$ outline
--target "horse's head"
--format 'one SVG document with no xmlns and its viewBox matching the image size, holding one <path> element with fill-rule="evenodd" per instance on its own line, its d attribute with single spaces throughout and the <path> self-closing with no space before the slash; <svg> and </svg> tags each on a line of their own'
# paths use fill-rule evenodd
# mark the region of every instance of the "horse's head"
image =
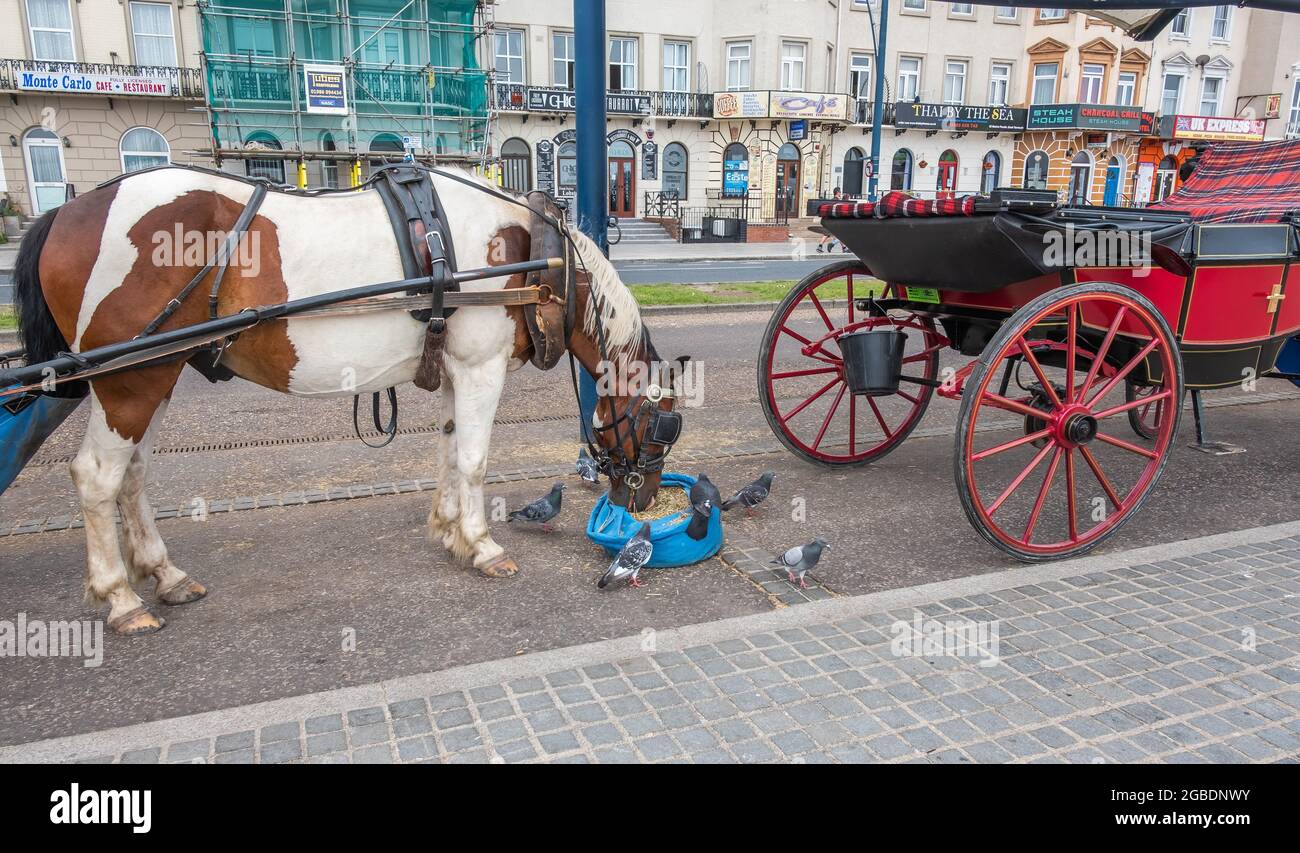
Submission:
<svg viewBox="0 0 1300 853">
<path fill-rule="evenodd" d="M 599 453 L 598 462 L 610 480 L 609 498 L 615 505 L 641 511 L 650 506 L 658 492 L 665 458 L 682 431 L 682 415 L 674 410 L 681 388 L 677 371 L 659 363 L 648 340 L 642 354 L 625 360 L 597 379 L 600 394 L 592 426 Z"/>
</svg>

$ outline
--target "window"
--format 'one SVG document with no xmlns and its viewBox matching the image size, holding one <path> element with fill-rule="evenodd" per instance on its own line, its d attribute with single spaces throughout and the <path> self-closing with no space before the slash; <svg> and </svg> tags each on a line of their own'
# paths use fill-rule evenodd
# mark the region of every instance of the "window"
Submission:
<svg viewBox="0 0 1300 853">
<path fill-rule="evenodd" d="M 739 143 L 730 143 L 724 151 L 723 160 L 723 196 L 745 198 L 748 194 L 748 185 L 749 153 L 747 148 Z"/>
<path fill-rule="evenodd" d="M 1105 73 L 1105 66 L 1097 63 L 1083 63 L 1079 96 L 1079 102 L 1097 104 L 1102 102 L 1102 92 Z"/>
<path fill-rule="evenodd" d="M 1206 116 L 1216 116 L 1219 114 L 1224 78 L 1206 76 L 1203 80 L 1199 114 Z"/>
<path fill-rule="evenodd" d="M 129 130 L 122 136 L 119 146 L 123 173 L 131 172 L 147 168 L 168 164 L 170 151 L 167 141 L 160 133 L 151 128 L 140 127 Z"/>
<path fill-rule="evenodd" d="M 1040 21 L 1058 21 L 1065 20 L 1068 16 L 1068 11 L 1064 9 L 1054 9 L 1040 8 L 1037 13 Z"/>
<path fill-rule="evenodd" d="M 322 185 L 329 188 L 339 188 L 339 160 L 321 160 Z M 328 152 L 337 151 L 337 143 L 332 134 L 326 130 L 321 137 L 321 150 Z"/>
<path fill-rule="evenodd" d="M 1137 76 L 1136 72 L 1126 71 L 1122 71 L 1118 76 L 1116 101 L 1117 105 L 1131 106 L 1135 104 Z"/>
<path fill-rule="evenodd" d="M 663 45 L 663 90 L 673 92 L 690 92 L 690 43 L 680 41 L 665 41 Z"/>
<path fill-rule="evenodd" d="M 73 31 L 69 0 L 27 0 L 28 19 L 34 59 L 50 61 L 75 61 L 76 57 L 73 42 Z"/>
<path fill-rule="evenodd" d="M 1175 16 L 1170 25 L 1170 35 L 1176 37 L 1187 38 L 1190 30 L 1190 19 L 1191 9 L 1184 8 Z"/>
<path fill-rule="evenodd" d="M 1077 153 L 1071 162 L 1071 171 L 1069 184 L 1067 192 L 1067 200 L 1069 204 L 1081 205 L 1089 203 L 1091 190 L 1093 163 L 1091 155 L 1087 151 Z"/>
<path fill-rule="evenodd" d="M 688 179 L 689 159 L 687 150 L 681 143 L 675 142 L 670 144 L 664 149 L 663 160 L 663 170 L 662 191 L 665 196 L 673 196 L 684 201 L 688 194 Z"/>
<path fill-rule="evenodd" d="M 609 41 L 609 89 L 614 91 L 637 89 L 637 39 L 625 37 L 612 37 Z"/>
<path fill-rule="evenodd" d="M 1011 6 L 997 6 L 995 14 L 995 20 L 1004 22 L 1017 20 L 1018 15 L 1018 11 L 1017 7 Z"/>
<path fill-rule="evenodd" d="M 1227 5 L 1219 5 L 1214 8 L 1214 14 L 1211 31 L 1211 38 L 1217 40 L 1227 40 L 1230 35 L 1232 12 L 1232 7 Z"/>
<path fill-rule="evenodd" d="M 850 198 L 859 196 L 863 194 L 865 153 L 861 148 L 854 146 L 849 148 L 844 157 L 843 164 L 842 189 L 845 196 Z"/>
<path fill-rule="evenodd" d="M 268 158 L 263 159 L 255 158 L 245 159 L 246 176 L 265 178 L 277 183 L 285 183 L 284 160 Z M 282 146 L 279 140 L 271 134 L 264 131 L 256 131 L 247 137 L 246 147 L 255 147 L 259 146 L 271 150 L 281 150 Z"/>
<path fill-rule="evenodd" d="M 853 54 L 850 58 L 849 80 L 851 93 L 857 98 L 864 98 L 869 99 L 873 97 L 871 74 L 872 70 L 872 56 L 867 54 Z"/>
<path fill-rule="evenodd" d="M 1034 68 L 1034 77 L 1031 104 L 1051 104 L 1056 102 L 1056 89 L 1059 66 L 1055 61 L 1046 63 L 1035 63 Z"/>
<path fill-rule="evenodd" d="M 890 190 L 910 191 L 912 187 L 913 169 L 913 155 L 908 149 L 899 149 L 892 158 L 890 185 Z"/>
<path fill-rule="evenodd" d="M 727 68 L 727 90 L 732 91 L 749 89 L 752 84 L 751 66 L 752 60 L 752 42 L 729 42 L 726 46 Z"/>
<path fill-rule="evenodd" d="M 783 41 L 781 45 L 781 89 L 788 91 L 801 91 L 805 88 L 806 44 L 799 42 Z"/>
<path fill-rule="evenodd" d="M 1287 138 L 1292 138 L 1300 136 L 1300 78 L 1297 78 L 1293 87 L 1293 92 L 1286 132 Z"/>
<path fill-rule="evenodd" d="M 1161 201 L 1170 195 L 1175 187 L 1178 164 L 1176 159 L 1172 156 L 1165 156 L 1159 164 L 1155 176 L 1154 196 L 1152 201 Z"/>
<path fill-rule="evenodd" d="M 495 32 L 494 45 L 494 66 L 498 81 L 509 83 L 525 83 L 524 63 L 524 34 L 523 30 L 507 29 L 500 29 Z"/>
<path fill-rule="evenodd" d="M 1177 113 L 1180 107 L 1182 89 L 1184 78 L 1182 74 L 1178 73 L 1166 72 L 1164 76 L 1161 103 L 1161 114 L 1166 115 L 1172 115 Z"/>
<path fill-rule="evenodd" d="M 575 58 L 574 37 L 573 33 L 553 33 L 552 38 L 553 72 L 553 85 L 560 87 L 572 89 L 575 84 Z"/>
<path fill-rule="evenodd" d="M 944 103 L 959 104 L 964 103 L 967 72 L 968 65 L 966 61 L 948 60 L 945 65 L 944 92 Z"/>
<path fill-rule="evenodd" d="M 136 64 L 146 66 L 175 66 L 177 61 L 172 20 L 172 10 L 170 5 L 151 2 L 130 2 L 130 12 Z"/>
<path fill-rule="evenodd" d="M 958 157 L 954 150 L 948 149 L 939 156 L 936 183 L 936 198 L 952 197 L 955 193 L 958 170 Z"/>
<path fill-rule="evenodd" d="M 576 155 L 577 151 L 575 142 L 567 141 L 560 145 L 557 152 L 557 164 L 558 184 L 562 195 L 573 195 L 576 189 L 577 175 Z"/>
<path fill-rule="evenodd" d="M 527 142 L 519 138 L 511 138 L 504 142 L 501 149 L 501 157 L 504 188 L 517 193 L 528 193 L 532 188 L 531 151 Z"/>
<path fill-rule="evenodd" d="M 918 57 L 899 57 L 898 82 L 897 88 L 899 100 L 907 101 L 916 99 L 919 95 L 919 88 L 922 60 Z"/>
<path fill-rule="evenodd" d="M 987 195 L 999 186 L 1000 180 L 1001 156 L 997 151 L 988 151 L 983 160 L 980 193 Z"/>
<path fill-rule="evenodd" d="M 974 15 L 973 3 L 949 3 L 949 9 L 950 15 L 959 16 L 970 17 Z"/>
<path fill-rule="evenodd" d="M 1039 150 L 1030 153 L 1026 158 L 1023 185 L 1024 189 L 1046 190 L 1049 164 L 1048 155 L 1043 151 Z"/>
<path fill-rule="evenodd" d="M 904 10 L 913 11 L 926 11 L 926 0 L 903 0 L 902 7 Z"/>
<path fill-rule="evenodd" d="M 994 62 L 991 66 L 990 74 L 989 105 L 1000 106 L 1009 104 L 1010 98 L 1009 88 L 1012 71 L 1012 64 L 1003 62 Z"/>
</svg>

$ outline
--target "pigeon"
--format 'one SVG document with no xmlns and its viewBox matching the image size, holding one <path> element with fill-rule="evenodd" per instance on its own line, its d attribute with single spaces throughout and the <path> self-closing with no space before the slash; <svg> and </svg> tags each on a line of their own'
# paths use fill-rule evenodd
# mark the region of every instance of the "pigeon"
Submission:
<svg viewBox="0 0 1300 853">
<path fill-rule="evenodd" d="M 644 585 L 638 579 L 638 573 L 651 557 L 653 550 L 653 544 L 650 539 L 651 524 L 646 521 L 621 549 L 598 582 L 598 588 L 604 589 L 613 581 L 628 579 L 628 585 L 637 588 Z"/>
<path fill-rule="evenodd" d="M 543 530 L 550 532 L 552 528 L 550 522 L 559 514 L 564 487 L 563 483 L 555 483 L 548 494 L 509 514 L 507 519 L 508 523 L 517 520 L 528 523 L 541 525 Z"/>
<path fill-rule="evenodd" d="M 705 539 L 713 509 L 722 503 L 721 495 L 716 487 L 708 478 L 706 474 L 701 473 L 689 491 L 689 496 L 691 507 L 691 520 L 687 527 L 686 532 L 689 537 L 697 541 Z"/>
<path fill-rule="evenodd" d="M 772 483 L 775 473 L 770 471 L 764 473 L 754 482 L 737 491 L 733 496 L 722 502 L 721 507 L 725 512 L 740 506 L 745 507 L 746 515 L 752 515 L 754 509 L 769 496 Z"/>
<path fill-rule="evenodd" d="M 598 486 L 599 482 L 599 471 L 594 460 L 592 458 L 585 447 L 581 448 L 575 466 L 583 485 Z"/>
<path fill-rule="evenodd" d="M 820 538 L 815 538 L 811 543 L 789 549 L 784 554 L 772 559 L 771 564 L 780 566 L 786 570 L 789 581 L 793 584 L 797 576 L 800 588 L 808 588 L 804 577 L 807 572 L 815 567 L 819 561 L 822 551 L 828 546 L 826 542 Z"/>
</svg>

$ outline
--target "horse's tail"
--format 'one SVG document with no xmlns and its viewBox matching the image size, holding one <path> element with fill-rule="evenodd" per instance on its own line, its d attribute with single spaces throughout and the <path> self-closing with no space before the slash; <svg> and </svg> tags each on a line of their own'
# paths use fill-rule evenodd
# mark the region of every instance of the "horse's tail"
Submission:
<svg viewBox="0 0 1300 853">
<path fill-rule="evenodd" d="M 50 360 L 60 352 L 69 350 L 69 346 L 54 319 L 45 300 L 39 274 L 39 260 L 58 210 L 57 207 L 42 216 L 30 229 L 22 240 L 14 271 L 15 294 L 14 303 L 18 319 L 20 340 L 25 350 L 27 364 L 33 364 Z"/>
</svg>

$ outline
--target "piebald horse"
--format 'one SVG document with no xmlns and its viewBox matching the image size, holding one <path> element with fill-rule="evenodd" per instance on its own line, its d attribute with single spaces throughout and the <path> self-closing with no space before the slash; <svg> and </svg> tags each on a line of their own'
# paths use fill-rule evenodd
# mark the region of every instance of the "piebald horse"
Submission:
<svg viewBox="0 0 1300 853">
<path fill-rule="evenodd" d="M 21 336 L 30 363 L 133 339 L 211 258 L 166 245 L 177 236 L 229 234 L 254 189 L 249 182 L 208 172 L 168 168 L 128 176 L 70 201 L 38 221 L 22 244 L 15 272 Z M 206 588 L 171 561 L 145 492 L 152 447 L 184 363 L 182 359 L 91 379 L 89 426 L 70 470 L 83 508 L 87 545 L 85 592 L 88 604 L 109 606 L 109 625 L 121 634 L 151 633 L 164 625 L 131 586 L 152 577 L 159 602 L 176 606 L 203 598 Z M 513 575 L 519 567 L 492 538 L 485 518 L 483 491 L 491 430 L 507 372 L 525 364 L 532 347 L 519 307 L 461 306 L 449 319 L 443 358 L 436 490 L 428 520 L 429 537 L 491 578 Z M 220 291 L 219 316 L 357 285 L 405 278 L 389 215 L 376 191 L 359 191 L 314 196 L 270 191 L 233 256 Z M 404 309 L 379 312 L 271 320 L 243 332 L 227 347 L 220 361 L 240 378 L 299 397 L 333 397 L 377 391 L 412 380 L 422 351 L 425 326 Z M 580 268 L 576 325 L 568 342 L 571 353 L 595 376 L 601 375 L 600 332 L 610 361 L 624 370 L 647 375 L 654 353 L 634 299 L 593 241 L 572 233 Z M 528 260 L 532 212 L 484 182 L 434 173 L 433 180 L 449 221 L 458 269 L 470 269 Z M 627 429 L 598 431 L 599 445 L 628 459 L 665 448 L 641 444 L 644 422 Z M 610 499 L 644 510 L 659 489 L 659 473 L 648 473 L 637 490 L 611 473 Z M 165 331 L 208 320 L 206 280 L 161 328 Z M 615 387 L 597 402 L 596 426 L 617 422 L 631 406 L 630 389 Z M 492 290 L 523 283 L 496 278 L 464 285 L 463 290 Z M 667 395 L 656 405 L 671 409 L 674 399 Z"/>
</svg>

